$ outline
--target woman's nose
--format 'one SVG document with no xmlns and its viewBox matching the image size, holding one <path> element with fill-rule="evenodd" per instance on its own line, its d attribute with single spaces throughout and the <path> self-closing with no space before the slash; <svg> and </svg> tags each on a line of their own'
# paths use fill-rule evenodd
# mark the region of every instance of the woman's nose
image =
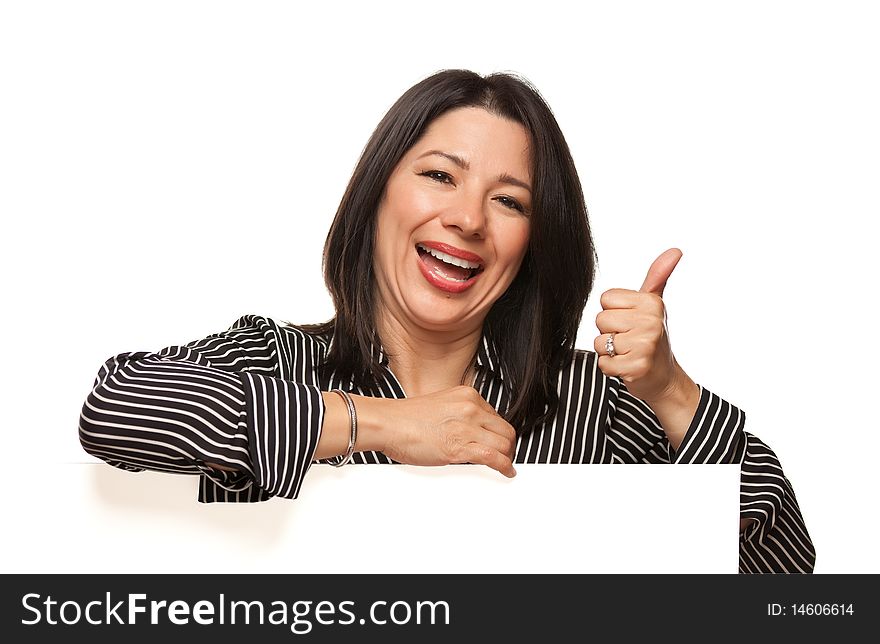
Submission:
<svg viewBox="0 0 880 644">
<path fill-rule="evenodd" d="M 442 215 L 441 220 L 444 226 L 458 229 L 463 236 L 475 238 L 483 238 L 486 233 L 486 215 L 482 198 L 478 196 L 463 196 L 447 208 Z"/>
</svg>

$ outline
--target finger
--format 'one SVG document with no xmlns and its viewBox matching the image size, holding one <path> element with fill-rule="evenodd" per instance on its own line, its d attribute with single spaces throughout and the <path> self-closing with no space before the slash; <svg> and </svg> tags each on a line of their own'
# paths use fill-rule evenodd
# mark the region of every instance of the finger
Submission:
<svg viewBox="0 0 880 644">
<path fill-rule="evenodd" d="M 604 310 L 615 309 L 628 309 L 635 308 L 644 300 L 644 295 L 638 291 L 628 289 L 616 288 L 606 290 L 600 295 L 600 304 Z"/>
<path fill-rule="evenodd" d="M 653 293 L 662 297 L 667 282 L 671 274 L 682 256 L 682 251 L 677 248 L 670 248 L 663 253 L 654 261 L 649 269 L 640 291 L 644 293 Z"/>
<path fill-rule="evenodd" d="M 626 334 L 620 333 L 615 333 L 613 339 L 612 343 L 615 356 L 628 354 L 631 349 Z M 607 347 L 607 343 L 610 333 L 603 333 L 595 338 L 594 343 L 594 350 L 601 356 L 608 356 Z"/>
<path fill-rule="evenodd" d="M 597 363 L 598 367 L 606 376 L 613 377 L 618 377 L 622 378 L 626 373 L 626 365 L 624 361 L 617 361 L 603 352 L 599 357 Z"/>
<path fill-rule="evenodd" d="M 480 421 L 480 428 L 485 432 L 494 436 L 493 443 L 501 451 L 507 452 L 511 451 L 516 441 L 516 433 L 514 428 L 508 422 L 498 415 L 488 415 Z M 481 441 L 479 435 L 476 435 L 473 440 Z M 489 437 L 484 440 L 488 441 Z"/>
<path fill-rule="evenodd" d="M 478 427 L 473 433 L 469 433 L 465 438 L 471 443 L 485 446 L 491 448 L 506 455 L 510 458 L 513 458 L 515 446 L 515 440 L 511 439 L 485 427 Z"/>
<path fill-rule="evenodd" d="M 600 333 L 621 333 L 629 331 L 637 327 L 641 316 L 631 309 L 612 309 L 599 312 L 596 318 L 596 326 Z"/>
<path fill-rule="evenodd" d="M 466 447 L 463 453 L 464 459 L 457 462 L 485 465 L 497 471 L 510 479 L 515 476 L 516 472 L 513 466 L 512 459 L 508 456 L 488 446 L 472 443 Z"/>
<path fill-rule="evenodd" d="M 650 314 L 662 316 L 664 311 L 663 298 L 655 293 L 642 293 L 638 291 L 630 291 L 620 288 L 615 288 L 602 294 L 602 309 L 596 319 L 614 313 L 618 315 L 631 315 L 631 318 L 622 318 L 637 321 L 641 314 Z M 610 333 L 615 329 L 600 329 L 604 333 Z M 628 329 L 621 329 L 629 332 L 633 327 L 632 323 Z"/>
</svg>

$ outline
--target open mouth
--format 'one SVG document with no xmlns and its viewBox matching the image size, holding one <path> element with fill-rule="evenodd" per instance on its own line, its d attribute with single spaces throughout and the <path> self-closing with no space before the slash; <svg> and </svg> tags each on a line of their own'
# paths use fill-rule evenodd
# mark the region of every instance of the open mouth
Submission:
<svg viewBox="0 0 880 644">
<path fill-rule="evenodd" d="M 473 284 L 476 278 L 484 269 L 482 262 L 474 259 L 466 259 L 437 248 L 438 244 L 430 244 L 420 243 L 415 245 L 418 253 L 420 267 L 427 280 L 435 286 L 443 290 L 451 292 L 460 292 Z M 472 254 L 466 253 L 474 258 L 477 258 Z M 462 250 L 460 254 L 466 254 Z M 450 246 L 445 247 L 452 250 Z"/>
</svg>

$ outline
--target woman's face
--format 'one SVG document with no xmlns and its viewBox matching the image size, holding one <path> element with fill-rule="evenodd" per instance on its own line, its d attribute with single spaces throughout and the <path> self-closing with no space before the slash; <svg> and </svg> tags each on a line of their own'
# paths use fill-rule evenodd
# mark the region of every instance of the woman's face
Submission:
<svg viewBox="0 0 880 644">
<path fill-rule="evenodd" d="M 387 182 L 378 210 L 374 263 L 380 306 L 401 322 L 434 331 L 471 330 L 480 326 L 489 310 L 515 278 L 527 248 L 530 228 L 531 194 L 529 136 L 521 124 L 496 116 L 481 108 L 466 107 L 446 112 L 432 122 L 424 134 L 400 161 Z"/>
</svg>

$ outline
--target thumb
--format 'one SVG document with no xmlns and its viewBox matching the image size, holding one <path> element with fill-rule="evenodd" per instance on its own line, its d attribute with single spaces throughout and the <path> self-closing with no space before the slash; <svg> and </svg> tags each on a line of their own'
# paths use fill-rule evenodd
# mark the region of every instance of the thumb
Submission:
<svg viewBox="0 0 880 644">
<path fill-rule="evenodd" d="M 653 262 L 641 287 L 640 292 L 654 293 L 662 297 L 666 283 L 682 256 L 682 251 L 677 248 L 670 248 L 663 253 Z"/>
</svg>

